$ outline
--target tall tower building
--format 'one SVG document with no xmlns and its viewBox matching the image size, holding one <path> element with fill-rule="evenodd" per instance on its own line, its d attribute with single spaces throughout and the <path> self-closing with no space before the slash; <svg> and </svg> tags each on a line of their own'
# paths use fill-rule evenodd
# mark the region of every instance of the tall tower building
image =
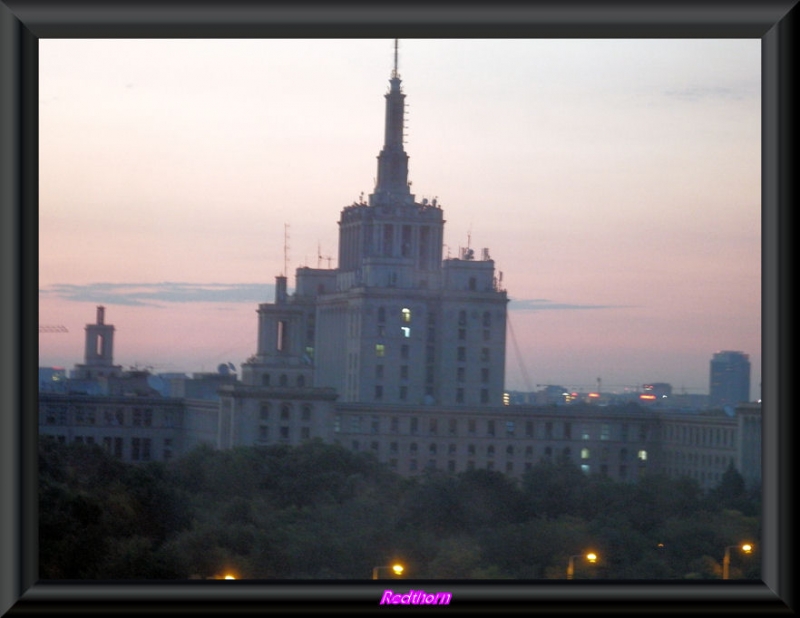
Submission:
<svg viewBox="0 0 800 618">
<path fill-rule="evenodd" d="M 488 249 L 482 249 L 477 260 L 473 248 L 462 249 L 457 258 L 442 259 L 444 214 L 437 200 L 415 200 L 408 178 L 408 155 L 404 149 L 405 94 L 402 89 L 395 41 L 394 63 L 387 94 L 383 146 L 377 158 L 377 178 L 373 194 L 341 209 L 337 269 L 300 268 L 296 272 L 296 290 L 292 296 L 278 292 L 275 304 L 259 306 L 259 353 L 243 369 L 243 380 L 253 383 L 281 358 L 281 346 L 274 343 L 272 333 L 281 333 L 289 342 L 286 352 L 290 357 L 308 359 L 314 386 L 336 388 L 339 401 L 379 404 L 501 406 L 504 387 L 507 295 L 500 287 Z"/>
<path fill-rule="evenodd" d="M 97 306 L 96 323 L 85 325 L 85 344 L 84 363 L 76 365 L 71 375 L 77 379 L 87 379 L 106 378 L 120 375 L 122 367 L 113 365 L 113 344 L 114 326 L 105 322 L 105 310 L 104 306 Z"/>
<path fill-rule="evenodd" d="M 714 354 L 710 363 L 710 377 L 709 404 L 714 407 L 733 406 L 750 401 L 750 363 L 748 355 L 738 351 L 721 351 Z"/>
</svg>

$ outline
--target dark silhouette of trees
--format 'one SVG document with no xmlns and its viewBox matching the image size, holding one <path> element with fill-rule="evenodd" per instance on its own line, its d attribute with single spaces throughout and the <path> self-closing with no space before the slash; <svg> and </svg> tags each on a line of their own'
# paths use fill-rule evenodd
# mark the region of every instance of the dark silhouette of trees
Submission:
<svg viewBox="0 0 800 618">
<path fill-rule="evenodd" d="M 593 550 L 601 557 L 595 564 L 577 560 L 574 578 L 647 579 L 720 578 L 724 547 L 748 540 L 757 547 L 753 554 L 736 553 L 731 564 L 731 578 L 759 578 L 760 494 L 757 488 L 746 488 L 734 468 L 726 472 L 718 487 L 704 494 L 694 480 L 650 475 L 634 483 L 618 483 L 600 475 L 586 475 L 567 459 L 538 463 L 519 480 L 486 469 L 453 474 L 432 470 L 413 478 L 401 478 L 371 455 L 316 441 L 297 446 L 241 447 L 222 452 L 203 445 L 171 463 L 122 464 L 94 445 L 63 445 L 42 437 L 39 451 L 40 571 L 41 579 L 166 579 L 222 577 L 226 573 L 253 579 L 369 579 L 373 567 L 403 561 L 408 578 L 493 578 L 534 579 L 565 578 L 569 557 Z"/>
</svg>

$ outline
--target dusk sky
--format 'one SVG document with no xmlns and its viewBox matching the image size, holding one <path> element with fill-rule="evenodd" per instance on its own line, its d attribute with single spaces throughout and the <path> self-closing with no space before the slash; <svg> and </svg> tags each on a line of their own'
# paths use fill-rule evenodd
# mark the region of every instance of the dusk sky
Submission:
<svg viewBox="0 0 800 618">
<path fill-rule="evenodd" d="M 751 399 L 760 399 L 761 365 L 761 40 L 410 39 L 399 42 L 399 70 L 406 96 L 409 175 L 417 200 L 437 198 L 445 214 L 445 255 L 456 257 L 461 247 L 488 248 L 510 298 L 505 387 L 533 391 L 545 383 L 592 390 L 600 377 L 604 392 L 668 381 L 676 392 L 708 393 L 710 357 L 719 350 L 739 350 L 751 356 Z M 272 302 L 275 275 L 288 274 L 291 289 L 297 266 L 336 267 L 340 209 L 372 192 L 383 138 L 384 106 L 393 59 L 393 40 L 117 40 L 40 39 L 39 323 L 69 330 L 39 334 L 40 365 L 70 368 L 83 361 L 84 325 L 94 322 L 97 304 L 106 306 L 106 322 L 116 325 L 114 363 L 166 372 L 214 371 L 221 362 L 238 366 L 256 351 L 257 303 Z"/>
</svg>

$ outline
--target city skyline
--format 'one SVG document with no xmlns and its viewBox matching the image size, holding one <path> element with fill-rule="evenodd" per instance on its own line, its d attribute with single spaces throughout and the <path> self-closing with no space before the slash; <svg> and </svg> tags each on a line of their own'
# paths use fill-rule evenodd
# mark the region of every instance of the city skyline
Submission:
<svg viewBox="0 0 800 618">
<path fill-rule="evenodd" d="M 399 71 L 408 103 L 407 140 L 413 194 L 438 200 L 445 213 L 445 253 L 455 257 L 461 247 L 488 248 L 510 297 L 506 373 L 508 390 L 527 390 L 540 384 L 589 387 L 601 378 L 604 389 L 668 381 L 676 392 L 707 392 L 709 360 L 719 350 L 741 350 L 752 359 L 751 399 L 760 398 L 760 42 L 756 40 L 441 40 L 400 40 Z M 152 366 L 157 371 L 214 371 L 220 362 L 240 364 L 256 351 L 257 303 L 271 301 L 274 275 L 287 274 L 291 288 L 296 266 L 336 267 L 336 219 L 341 208 L 372 191 L 382 132 L 385 94 L 392 65 L 392 40 L 341 41 L 140 41 L 42 40 L 40 52 L 40 324 L 65 324 L 70 332 L 40 334 L 40 365 L 72 366 L 82 360 L 83 330 L 99 303 L 108 307 L 107 322 L 116 325 L 115 364 Z"/>
</svg>

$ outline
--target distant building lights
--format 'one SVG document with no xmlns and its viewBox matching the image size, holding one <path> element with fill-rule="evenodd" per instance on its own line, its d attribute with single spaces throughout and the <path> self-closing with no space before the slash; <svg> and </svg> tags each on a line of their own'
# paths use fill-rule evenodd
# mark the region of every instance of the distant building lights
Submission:
<svg viewBox="0 0 800 618">
<path fill-rule="evenodd" d="M 656 398 L 656 396 L 651 394 L 641 394 L 640 397 L 641 400 L 655 400 Z"/>
</svg>

